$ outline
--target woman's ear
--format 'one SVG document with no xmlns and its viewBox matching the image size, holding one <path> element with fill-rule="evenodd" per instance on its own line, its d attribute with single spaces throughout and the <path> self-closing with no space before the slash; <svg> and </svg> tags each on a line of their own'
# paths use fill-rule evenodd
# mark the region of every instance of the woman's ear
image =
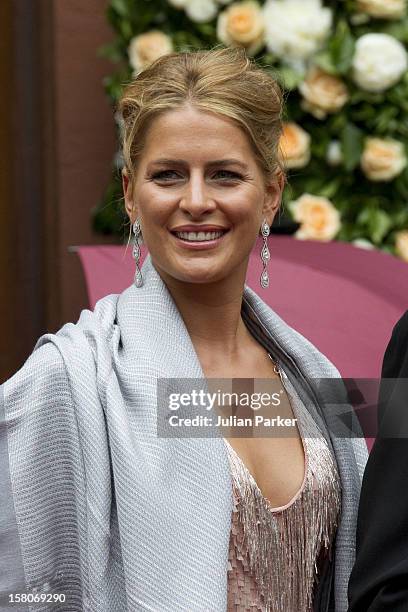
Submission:
<svg viewBox="0 0 408 612">
<path fill-rule="evenodd" d="M 279 169 L 275 175 L 273 180 L 268 184 L 266 186 L 265 198 L 262 213 L 263 218 L 266 218 L 269 224 L 272 225 L 274 218 L 280 207 L 283 191 L 285 184 L 285 174 Z"/>
<path fill-rule="evenodd" d="M 125 207 L 126 211 L 131 223 L 133 223 L 137 217 L 137 212 L 136 207 L 133 201 L 132 185 L 126 168 L 122 168 L 122 185 L 125 203 Z"/>
</svg>

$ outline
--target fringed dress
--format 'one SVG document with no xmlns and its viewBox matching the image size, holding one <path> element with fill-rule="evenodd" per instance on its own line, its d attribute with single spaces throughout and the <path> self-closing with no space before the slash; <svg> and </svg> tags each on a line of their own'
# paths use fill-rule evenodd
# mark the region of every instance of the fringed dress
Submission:
<svg viewBox="0 0 408 612">
<path fill-rule="evenodd" d="M 239 456 L 225 438 L 233 485 L 233 507 L 230 538 L 228 572 L 228 612 L 260 611 L 265 612 L 308 612 L 312 611 L 314 590 L 318 579 L 320 565 L 329 554 L 336 530 L 340 507 L 340 482 L 336 464 L 327 443 L 318 427 L 297 394 L 288 395 L 302 439 L 305 457 L 304 479 L 301 488 L 286 506 L 274 508 L 261 492 L 255 480 Z M 285 375 L 280 371 L 282 383 Z"/>
</svg>

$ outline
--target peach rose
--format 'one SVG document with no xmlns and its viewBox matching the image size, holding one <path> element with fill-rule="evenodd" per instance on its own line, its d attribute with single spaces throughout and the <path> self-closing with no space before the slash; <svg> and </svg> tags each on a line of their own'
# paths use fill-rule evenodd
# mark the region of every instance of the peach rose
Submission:
<svg viewBox="0 0 408 612">
<path fill-rule="evenodd" d="M 395 247 L 397 255 L 402 259 L 408 263 L 408 230 L 404 230 L 396 233 L 395 238 Z"/>
<path fill-rule="evenodd" d="M 313 66 L 307 73 L 304 81 L 300 83 L 299 90 L 303 96 L 303 100 L 301 104 L 303 109 L 309 112 L 318 119 L 325 119 L 328 113 L 333 113 L 339 111 L 349 99 L 349 94 L 346 84 L 339 78 L 329 74 L 324 71 L 317 66 Z"/>
<path fill-rule="evenodd" d="M 325 241 L 329 241 L 333 239 L 340 229 L 341 225 L 339 212 L 330 200 L 326 198 L 305 193 L 297 200 L 290 203 L 290 208 L 296 221 L 302 225 L 295 234 L 295 238 Z"/>
<path fill-rule="evenodd" d="M 305 166 L 309 163 L 311 155 L 310 147 L 311 137 L 306 131 L 294 122 L 288 122 L 283 124 L 283 129 L 279 146 L 283 162 L 286 168 L 301 168 Z"/>
<path fill-rule="evenodd" d="M 131 65 L 134 70 L 135 77 L 138 73 L 146 68 L 157 59 L 162 56 L 172 52 L 173 48 L 172 42 L 169 36 L 158 30 L 151 30 L 133 38 L 130 43 L 128 49 L 129 60 Z"/>
<path fill-rule="evenodd" d="M 399 19 L 405 16 L 406 12 L 406 0 L 357 0 L 357 4 L 356 8 L 360 11 L 374 18 L 395 19 Z"/>
<path fill-rule="evenodd" d="M 217 24 L 217 36 L 220 41 L 229 46 L 244 46 L 250 56 L 255 55 L 264 45 L 264 22 L 262 12 L 259 4 L 253 0 L 248 0 L 231 4 L 229 7 L 219 14 Z"/>
<path fill-rule="evenodd" d="M 364 173 L 371 181 L 390 181 L 400 174 L 407 164 L 407 157 L 406 157 L 403 143 L 392 139 L 367 138 L 365 144 L 360 163 Z"/>
</svg>

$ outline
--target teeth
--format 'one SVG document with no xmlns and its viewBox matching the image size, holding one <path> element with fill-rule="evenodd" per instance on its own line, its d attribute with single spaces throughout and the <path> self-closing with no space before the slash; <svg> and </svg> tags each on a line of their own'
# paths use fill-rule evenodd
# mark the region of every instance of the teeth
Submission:
<svg viewBox="0 0 408 612">
<path fill-rule="evenodd" d="M 211 232 L 205 232 L 202 231 L 198 232 L 175 232 L 178 237 L 190 241 L 200 241 L 213 240 L 218 238 L 222 236 L 224 232 L 223 231 Z"/>
</svg>

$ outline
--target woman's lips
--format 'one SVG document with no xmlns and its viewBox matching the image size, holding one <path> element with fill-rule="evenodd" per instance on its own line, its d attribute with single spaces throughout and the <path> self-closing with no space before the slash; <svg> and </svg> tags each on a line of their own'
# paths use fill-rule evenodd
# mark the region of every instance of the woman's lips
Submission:
<svg viewBox="0 0 408 612">
<path fill-rule="evenodd" d="M 197 241 L 190 241 L 180 238 L 174 233 L 170 232 L 173 237 L 177 242 L 180 247 L 189 250 L 202 250 L 215 248 L 219 245 L 230 230 L 226 230 L 223 235 L 217 238 L 211 240 Z"/>
</svg>

